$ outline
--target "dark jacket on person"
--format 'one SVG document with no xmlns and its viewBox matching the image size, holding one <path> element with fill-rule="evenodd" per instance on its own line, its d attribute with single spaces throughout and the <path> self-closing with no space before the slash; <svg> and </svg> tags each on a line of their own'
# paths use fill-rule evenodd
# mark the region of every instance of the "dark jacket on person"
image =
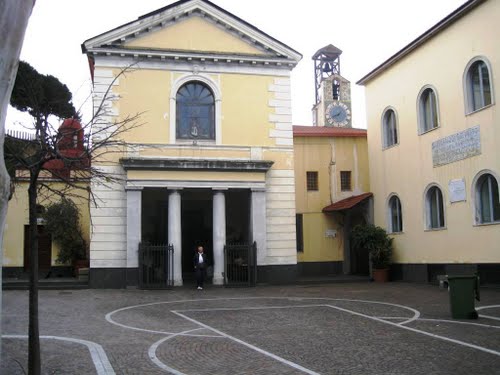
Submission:
<svg viewBox="0 0 500 375">
<path fill-rule="evenodd" d="M 199 260 L 199 255 L 201 255 L 197 252 L 196 252 L 193 258 L 194 267 L 196 268 L 205 269 L 207 266 L 207 257 L 205 253 L 202 253 L 203 263 L 200 263 Z"/>
</svg>

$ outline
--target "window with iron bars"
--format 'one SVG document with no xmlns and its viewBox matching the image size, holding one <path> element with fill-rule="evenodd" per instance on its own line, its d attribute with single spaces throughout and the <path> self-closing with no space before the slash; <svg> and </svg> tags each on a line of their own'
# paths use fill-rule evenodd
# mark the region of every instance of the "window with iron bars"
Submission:
<svg viewBox="0 0 500 375">
<path fill-rule="evenodd" d="M 340 174 L 341 191 L 350 191 L 352 190 L 351 183 L 351 171 L 341 171 Z"/>
<path fill-rule="evenodd" d="M 310 191 L 317 191 L 318 189 L 318 172 L 316 171 L 308 171 L 306 172 L 307 186 L 307 190 Z"/>
</svg>

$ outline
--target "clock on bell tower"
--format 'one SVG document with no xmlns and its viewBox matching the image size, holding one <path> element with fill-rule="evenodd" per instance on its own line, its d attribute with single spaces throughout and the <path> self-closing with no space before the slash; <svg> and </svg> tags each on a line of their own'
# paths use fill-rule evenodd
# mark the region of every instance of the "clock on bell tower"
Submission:
<svg viewBox="0 0 500 375">
<path fill-rule="evenodd" d="M 313 109 L 314 126 L 320 126 L 352 127 L 351 116 L 351 105 L 350 82 L 340 75 L 340 60 L 341 50 L 330 44 L 317 51 L 313 57 L 315 68 L 315 96 L 316 102 Z"/>
</svg>

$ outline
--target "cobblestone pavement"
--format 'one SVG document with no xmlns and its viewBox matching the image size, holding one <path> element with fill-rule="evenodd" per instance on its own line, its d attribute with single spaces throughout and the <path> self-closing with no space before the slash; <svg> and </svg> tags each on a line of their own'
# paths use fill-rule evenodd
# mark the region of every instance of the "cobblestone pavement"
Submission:
<svg viewBox="0 0 500 375">
<path fill-rule="evenodd" d="M 479 320 L 451 320 L 448 292 L 436 286 L 393 282 L 388 284 L 350 283 L 303 286 L 269 286 L 245 289 L 228 289 L 210 286 L 201 292 L 185 287 L 168 291 L 118 290 L 40 290 L 40 324 L 42 367 L 43 374 L 335 374 L 343 375 L 380 374 L 500 374 L 500 289 L 483 288 L 478 306 Z M 28 291 L 3 291 L 1 374 L 23 374 L 27 361 Z"/>
</svg>

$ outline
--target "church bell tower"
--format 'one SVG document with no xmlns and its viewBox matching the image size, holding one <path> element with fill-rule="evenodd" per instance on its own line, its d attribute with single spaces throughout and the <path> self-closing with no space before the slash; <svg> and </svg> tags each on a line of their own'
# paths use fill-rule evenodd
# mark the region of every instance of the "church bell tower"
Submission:
<svg viewBox="0 0 500 375">
<path fill-rule="evenodd" d="M 320 49 L 313 55 L 315 80 L 315 103 L 313 107 L 313 122 L 314 126 L 352 127 L 351 116 L 351 103 L 350 82 L 341 76 L 340 71 L 340 56 L 343 52 L 331 44 Z"/>
</svg>

